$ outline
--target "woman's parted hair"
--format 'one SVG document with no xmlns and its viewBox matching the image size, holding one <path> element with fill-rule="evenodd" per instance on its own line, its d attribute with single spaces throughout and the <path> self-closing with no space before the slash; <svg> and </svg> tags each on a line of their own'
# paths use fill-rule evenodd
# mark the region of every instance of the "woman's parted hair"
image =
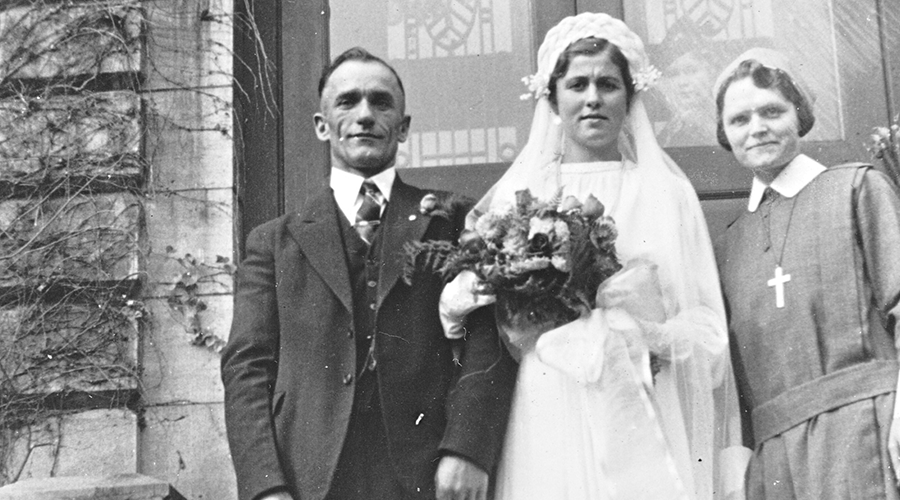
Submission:
<svg viewBox="0 0 900 500">
<path fill-rule="evenodd" d="M 572 42 L 560 55 L 550 75 L 548 83 L 548 100 L 555 107 L 557 103 L 557 83 L 559 79 L 565 76 L 574 57 L 581 55 L 588 56 L 600 54 L 605 51 L 609 52 L 611 61 L 619 68 L 626 88 L 626 101 L 629 108 L 635 92 L 635 85 L 629 68 L 628 61 L 616 45 L 603 38 L 587 37 Z"/>
<path fill-rule="evenodd" d="M 779 91 L 787 100 L 793 104 L 797 112 L 799 127 L 798 133 L 800 137 L 805 136 L 812 128 L 815 122 L 812 106 L 799 90 L 789 75 L 781 70 L 766 66 L 755 60 L 749 59 L 740 63 L 735 70 L 721 85 L 716 96 L 717 120 L 717 141 L 726 151 L 733 151 L 724 130 L 723 116 L 724 100 L 725 94 L 730 85 L 745 78 L 750 78 L 756 87 L 764 89 L 771 89 Z"/>
</svg>

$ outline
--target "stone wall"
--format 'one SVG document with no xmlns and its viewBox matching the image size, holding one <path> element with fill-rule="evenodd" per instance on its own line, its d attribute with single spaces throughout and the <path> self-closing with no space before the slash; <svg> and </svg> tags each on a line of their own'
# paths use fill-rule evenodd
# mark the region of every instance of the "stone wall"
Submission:
<svg viewBox="0 0 900 500">
<path fill-rule="evenodd" d="M 232 89 L 232 2 L 228 0 L 107 0 L 70 2 L 34 1 L 0 8 L 0 162 L 0 411 L 19 418 L 0 432 L 0 484 L 34 478 L 140 473 L 172 484 L 187 499 L 234 499 L 233 473 L 224 434 L 222 395 L 216 350 L 193 344 L 199 328 L 209 336 L 226 337 L 231 315 L 231 279 L 223 262 L 233 254 Z M 217 275 L 192 284 L 192 299 L 207 305 L 195 317 L 169 305 L 175 284 L 198 268 Z"/>
</svg>

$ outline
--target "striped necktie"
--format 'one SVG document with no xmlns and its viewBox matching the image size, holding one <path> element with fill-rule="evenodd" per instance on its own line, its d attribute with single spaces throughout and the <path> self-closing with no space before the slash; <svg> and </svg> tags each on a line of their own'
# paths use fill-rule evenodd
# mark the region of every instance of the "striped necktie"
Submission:
<svg viewBox="0 0 900 500">
<path fill-rule="evenodd" d="M 375 231 L 380 223 L 380 219 L 383 202 L 383 196 L 376 185 L 372 182 L 366 179 L 363 183 L 360 189 L 360 195 L 362 198 L 362 203 L 357 213 L 354 226 L 361 238 L 368 244 L 372 243 Z"/>
</svg>

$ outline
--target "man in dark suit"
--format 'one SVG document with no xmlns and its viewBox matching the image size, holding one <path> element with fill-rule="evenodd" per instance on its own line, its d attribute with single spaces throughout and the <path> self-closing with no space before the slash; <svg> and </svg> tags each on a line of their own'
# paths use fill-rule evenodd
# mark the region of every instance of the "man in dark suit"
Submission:
<svg viewBox="0 0 900 500">
<path fill-rule="evenodd" d="M 349 499 L 484 499 L 505 431 L 516 367 L 498 339 L 491 308 L 482 308 L 467 317 L 467 339 L 455 342 L 444 337 L 436 308 L 443 284 L 433 273 L 417 272 L 410 286 L 401 279 L 406 242 L 435 239 L 456 240 L 469 205 L 447 210 L 430 211 L 431 199 L 447 199 L 446 193 L 424 191 L 401 182 L 394 167 L 398 143 L 405 141 L 410 125 L 402 82 L 389 64 L 356 47 L 337 57 L 324 72 L 319 84 L 320 112 L 314 116 L 317 136 L 331 145 L 331 188 L 316 197 L 298 214 L 288 214 L 253 229 L 247 241 L 246 257 L 237 274 L 234 317 L 230 338 L 222 359 L 227 431 L 237 476 L 240 499 L 344 500 Z"/>
</svg>

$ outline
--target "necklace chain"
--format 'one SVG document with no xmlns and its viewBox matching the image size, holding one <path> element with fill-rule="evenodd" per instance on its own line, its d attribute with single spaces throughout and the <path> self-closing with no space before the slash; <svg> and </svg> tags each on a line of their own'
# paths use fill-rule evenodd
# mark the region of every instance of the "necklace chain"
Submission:
<svg viewBox="0 0 900 500">
<path fill-rule="evenodd" d="M 782 262 L 790 229 L 797 197 L 799 197 L 799 193 L 791 199 L 791 207 L 780 251 L 776 258 L 774 254 L 775 250 L 771 236 L 771 226 L 772 222 L 771 209 L 771 205 L 775 201 L 771 199 L 763 200 L 766 205 L 766 219 L 765 229 L 768 246 L 773 249 L 773 255 L 776 259 L 776 263 L 777 267 L 782 267 Z M 764 196 L 767 198 L 771 197 L 775 191 L 771 188 L 766 188 L 769 192 Z"/>
</svg>

